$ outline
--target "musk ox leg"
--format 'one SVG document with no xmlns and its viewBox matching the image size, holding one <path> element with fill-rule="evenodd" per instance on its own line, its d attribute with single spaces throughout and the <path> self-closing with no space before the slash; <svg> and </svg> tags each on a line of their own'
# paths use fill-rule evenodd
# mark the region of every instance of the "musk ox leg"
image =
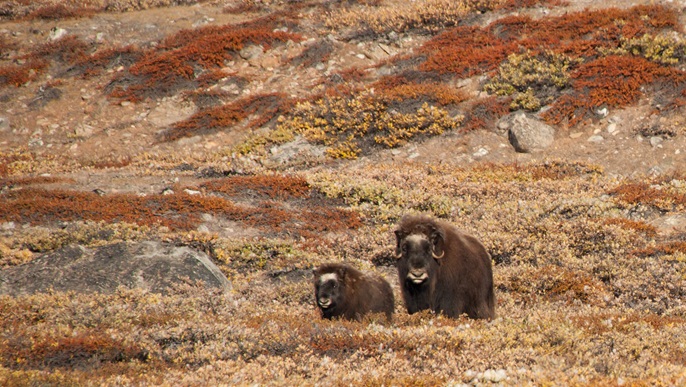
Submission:
<svg viewBox="0 0 686 387">
<path fill-rule="evenodd" d="M 408 313 L 411 314 L 427 309 L 431 309 L 430 293 L 427 286 L 423 284 L 422 285 L 418 285 L 408 282 L 402 290 L 403 299 Z"/>
</svg>

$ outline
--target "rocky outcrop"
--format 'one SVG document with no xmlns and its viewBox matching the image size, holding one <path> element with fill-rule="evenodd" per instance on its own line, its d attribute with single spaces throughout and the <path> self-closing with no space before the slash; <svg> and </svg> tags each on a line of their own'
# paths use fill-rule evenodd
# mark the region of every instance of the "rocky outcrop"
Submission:
<svg viewBox="0 0 686 387">
<path fill-rule="evenodd" d="M 129 288 L 142 288 L 152 292 L 165 293 L 174 285 L 188 281 L 192 282 L 201 281 L 207 286 L 228 290 L 231 284 L 206 254 L 187 247 L 181 247 L 154 241 L 132 243 L 122 242 L 94 248 L 88 248 L 81 246 L 71 246 L 47 253 L 26 264 L 10 268 L 0 271 L 0 294 L 20 295 L 44 292 L 52 289 L 56 291 L 92 292 L 109 293 L 115 291 L 120 285 Z"/>
</svg>

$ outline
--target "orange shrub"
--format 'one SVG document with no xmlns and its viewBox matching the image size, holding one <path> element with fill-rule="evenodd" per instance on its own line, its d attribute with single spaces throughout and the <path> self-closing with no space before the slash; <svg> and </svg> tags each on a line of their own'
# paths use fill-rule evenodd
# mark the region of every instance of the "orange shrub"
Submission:
<svg viewBox="0 0 686 387">
<path fill-rule="evenodd" d="M 203 70 L 199 73 L 223 66 L 224 62 L 232 59 L 246 44 L 257 44 L 269 49 L 273 44 L 289 40 L 298 41 L 302 38 L 298 35 L 274 30 L 276 24 L 267 20 L 264 25 L 254 26 L 210 26 L 189 30 L 183 30 L 164 40 L 157 49 L 146 51 L 141 58 L 124 73 L 113 80 L 108 89 L 110 96 L 122 100 L 139 101 L 149 97 L 155 98 L 172 94 L 181 89 L 195 88 L 198 69 Z"/>
<path fill-rule="evenodd" d="M 250 123 L 250 127 L 258 127 L 265 124 L 278 115 L 288 111 L 293 101 L 283 93 L 271 93 L 250 96 L 228 104 L 207 108 L 196 113 L 186 120 L 174 124 L 163 136 L 162 141 L 174 141 L 184 137 L 189 137 L 202 133 L 213 133 L 225 128 L 229 128 L 256 113 L 261 116 Z"/>
</svg>

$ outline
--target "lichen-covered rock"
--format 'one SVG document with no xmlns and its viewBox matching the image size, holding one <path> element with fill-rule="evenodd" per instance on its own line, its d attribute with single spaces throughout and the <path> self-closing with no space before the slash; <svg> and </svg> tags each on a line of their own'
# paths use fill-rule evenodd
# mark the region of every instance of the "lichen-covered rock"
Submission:
<svg viewBox="0 0 686 387">
<path fill-rule="evenodd" d="M 107 293 L 115 291 L 120 285 L 129 288 L 142 288 L 153 292 L 166 293 L 175 283 L 203 281 L 206 286 L 227 289 L 231 286 L 226 278 L 204 253 L 185 247 L 181 247 L 154 241 L 133 243 L 122 242 L 94 248 L 88 248 L 76 245 L 63 248 L 47 253 L 26 264 L 0 271 L 0 294 L 30 294 L 44 292 L 53 289 L 57 291 L 96 292 Z"/>
</svg>

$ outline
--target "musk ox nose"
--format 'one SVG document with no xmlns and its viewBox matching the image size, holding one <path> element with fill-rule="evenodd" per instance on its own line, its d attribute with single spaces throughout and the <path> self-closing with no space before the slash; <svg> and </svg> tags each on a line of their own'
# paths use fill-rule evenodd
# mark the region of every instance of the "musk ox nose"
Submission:
<svg viewBox="0 0 686 387">
<path fill-rule="evenodd" d="M 411 281 L 416 284 L 419 284 L 423 282 L 428 278 L 428 274 L 423 270 L 419 269 L 413 269 L 408 273 L 407 278 Z"/>
<path fill-rule="evenodd" d="M 332 303 L 331 299 L 330 298 L 322 297 L 320 298 L 319 298 L 317 302 L 320 307 L 325 309 L 330 307 Z"/>
</svg>

